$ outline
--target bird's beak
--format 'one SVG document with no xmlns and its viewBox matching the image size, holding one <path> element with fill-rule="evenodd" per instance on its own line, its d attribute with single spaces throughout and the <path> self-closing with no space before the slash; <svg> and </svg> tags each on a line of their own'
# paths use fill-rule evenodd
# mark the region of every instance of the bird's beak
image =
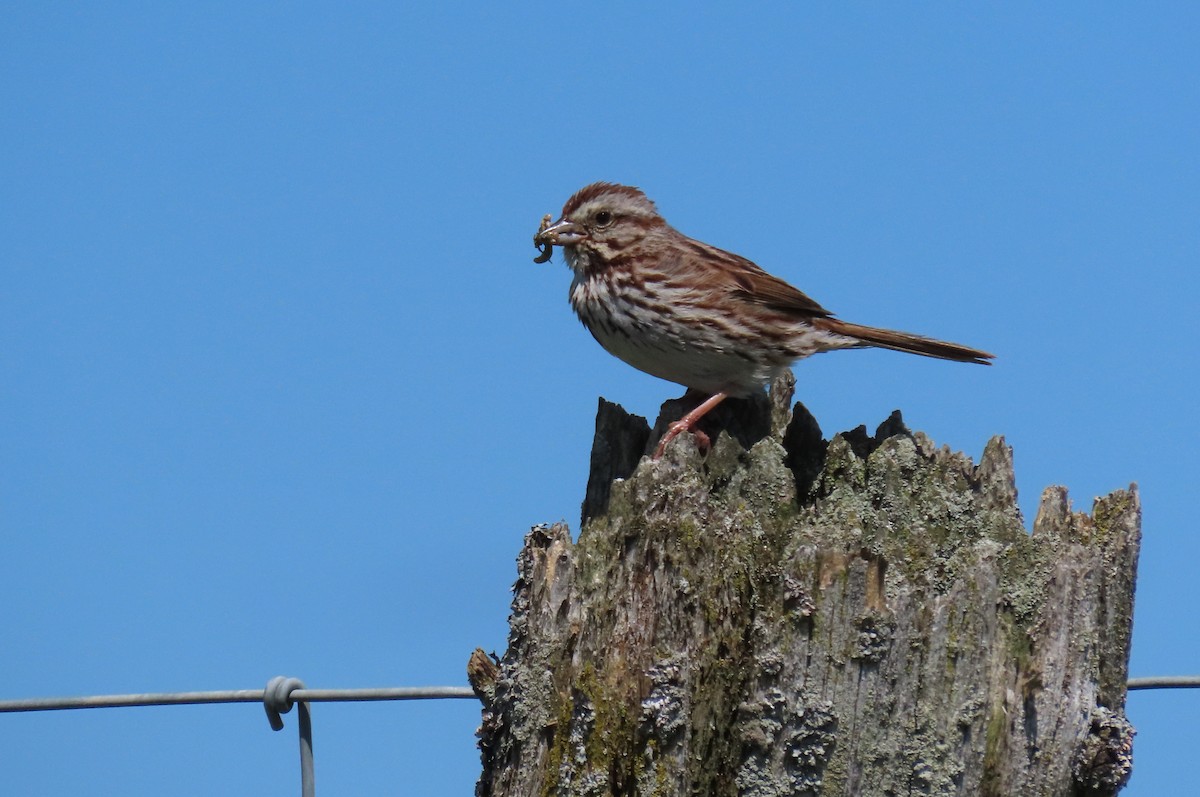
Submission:
<svg viewBox="0 0 1200 797">
<path fill-rule="evenodd" d="M 584 238 L 584 234 L 581 228 L 570 220 L 564 218 L 555 222 L 538 233 L 534 239 L 536 244 L 545 245 L 570 246 L 576 244 Z"/>
</svg>

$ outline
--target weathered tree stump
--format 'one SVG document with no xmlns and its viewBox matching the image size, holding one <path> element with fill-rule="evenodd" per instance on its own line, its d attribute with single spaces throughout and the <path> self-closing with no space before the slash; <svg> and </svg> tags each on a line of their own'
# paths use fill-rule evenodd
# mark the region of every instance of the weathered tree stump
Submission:
<svg viewBox="0 0 1200 797">
<path fill-rule="evenodd" d="M 861 428 L 825 441 L 811 416 L 798 404 L 789 417 L 790 383 L 759 399 L 728 403 L 710 418 L 713 449 L 702 457 L 687 434 L 671 445 L 661 462 L 641 457 L 658 440 L 643 420 L 601 400 L 582 533 L 575 544 L 564 525 L 534 527 L 519 557 L 508 649 L 488 682 L 477 685 L 484 700 L 480 796 L 552 795 L 1109 795 L 1129 777 L 1132 730 L 1123 716 L 1140 520 L 1136 487 L 1096 500 L 1091 517 L 1071 511 L 1065 489 L 1048 488 L 1030 536 L 1016 506 L 1011 451 L 1000 437 L 989 440 L 979 465 L 906 430 L 897 412 L 871 437 Z M 683 414 L 678 402 L 668 402 L 656 429 Z"/>
</svg>

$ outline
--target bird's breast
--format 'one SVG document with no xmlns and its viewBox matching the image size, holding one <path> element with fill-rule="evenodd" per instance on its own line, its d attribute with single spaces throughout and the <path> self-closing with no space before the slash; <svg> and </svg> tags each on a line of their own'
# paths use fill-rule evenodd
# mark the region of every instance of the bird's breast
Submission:
<svg viewBox="0 0 1200 797">
<path fill-rule="evenodd" d="M 785 363 L 771 358 L 765 361 L 739 351 L 728 338 L 722 326 L 697 323 L 685 305 L 672 305 L 668 291 L 640 289 L 635 282 L 577 272 L 570 289 L 570 303 L 582 323 L 608 352 L 643 372 L 698 390 L 713 393 L 721 391 L 742 395 L 759 388 Z"/>
</svg>

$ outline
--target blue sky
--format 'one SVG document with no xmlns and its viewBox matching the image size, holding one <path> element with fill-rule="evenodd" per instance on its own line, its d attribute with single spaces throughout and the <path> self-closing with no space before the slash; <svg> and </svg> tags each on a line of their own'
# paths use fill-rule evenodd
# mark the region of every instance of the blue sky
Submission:
<svg viewBox="0 0 1200 797">
<path fill-rule="evenodd" d="M 1200 261 L 1200 14 L 1192 4 L 1136 6 L 1045 4 L 731 8 L 466 4 L 37 4 L 8 3 L 0 30 L 0 575 L 0 681 L 4 697 L 261 687 L 272 675 L 296 675 L 315 687 L 460 684 L 473 647 L 503 650 L 514 559 L 530 524 L 565 519 L 577 526 L 598 395 L 648 416 L 680 390 L 605 355 L 569 312 L 563 263 L 533 264 L 532 232 L 577 188 L 598 178 L 641 185 L 680 230 L 755 259 L 846 319 L 963 341 L 999 355 L 991 370 L 881 352 L 837 353 L 800 363 L 798 393 L 829 435 L 902 409 L 909 426 L 976 458 L 994 433 L 1011 443 L 1027 521 L 1045 485 L 1067 484 L 1077 507 L 1136 480 L 1145 510 L 1132 674 L 1179 674 L 1200 671 L 1195 519 Z M 296 794 L 295 723 L 272 735 L 260 707 L 243 705 L 0 716 L 2 794 L 130 794 Z M 461 702 L 314 706 L 317 785 L 331 794 L 469 794 L 478 771 L 476 704 Z M 1189 776 L 1198 694 L 1134 693 L 1128 711 L 1139 732 L 1131 795 L 1161 795 Z"/>
</svg>

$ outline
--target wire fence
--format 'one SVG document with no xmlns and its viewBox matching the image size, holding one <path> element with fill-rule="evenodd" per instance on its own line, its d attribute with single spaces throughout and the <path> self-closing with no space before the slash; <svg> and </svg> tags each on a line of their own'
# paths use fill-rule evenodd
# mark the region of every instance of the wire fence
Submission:
<svg viewBox="0 0 1200 797">
<path fill-rule="evenodd" d="M 1127 690 L 1169 689 L 1178 688 L 1200 688 L 1200 675 L 1192 675 L 1190 676 L 1159 676 L 1128 679 Z"/>
<path fill-rule="evenodd" d="M 302 797 L 315 797 L 315 775 L 312 745 L 312 725 L 308 702 L 352 702 L 476 698 L 474 691 L 466 687 L 400 687 L 341 689 L 307 689 L 299 679 L 279 676 L 270 680 L 265 689 L 126 694 L 25 699 L 0 701 L 0 713 L 145 706 L 186 705 L 224 703 L 262 703 L 272 730 L 279 731 L 284 727 L 282 716 L 297 706 L 300 750 L 301 788 Z"/>
<path fill-rule="evenodd" d="M 214 691 L 103 695 L 93 696 L 40 698 L 0 701 L 0 713 L 8 713 L 73 709 L 205 704 L 220 703 L 265 703 L 267 690 L 226 690 Z M 474 698 L 475 694 L 469 687 L 417 687 L 338 689 L 308 689 L 300 686 L 289 693 L 292 702 L 352 702 Z"/>
<path fill-rule="evenodd" d="M 317 702 L 354 702 L 477 698 L 475 692 L 469 687 L 394 687 L 347 689 L 307 689 L 299 679 L 279 676 L 270 680 L 265 689 L 126 694 L 22 699 L 0 701 L 0 713 L 105 708 L 226 703 L 262 703 L 272 729 L 278 731 L 284 727 L 282 716 L 297 706 L 300 747 L 302 797 L 315 797 L 315 786 L 311 718 L 307 704 Z M 1200 688 L 1200 675 L 1185 676 L 1160 676 L 1128 679 L 1128 690 Z"/>
</svg>

